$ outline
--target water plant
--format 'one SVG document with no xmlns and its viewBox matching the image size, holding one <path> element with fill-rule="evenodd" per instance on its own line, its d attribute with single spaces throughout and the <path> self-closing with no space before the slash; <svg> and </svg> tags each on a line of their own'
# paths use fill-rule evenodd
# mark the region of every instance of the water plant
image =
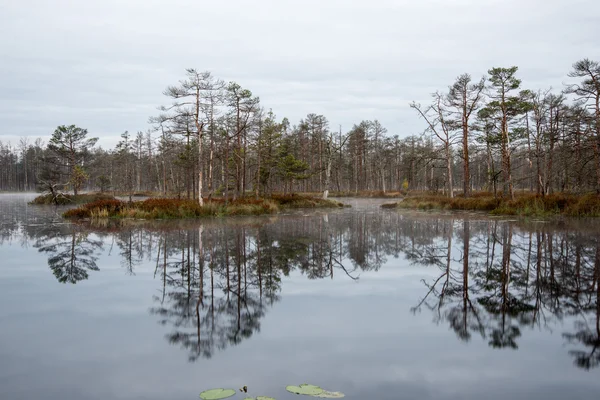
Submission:
<svg viewBox="0 0 600 400">
<path fill-rule="evenodd" d="M 337 399 L 342 398 L 346 395 L 340 392 L 334 392 L 325 390 L 318 386 L 309 384 L 302 384 L 297 386 L 293 385 L 286 386 L 286 390 L 289 392 L 300 395 L 305 395 L 313 397 L 326 398 Z"/>
<path fill-rule="evenodd" d="M 337 399 L 345 397 L 345 396 L 343 393 L 339 392 L 335 392 L 324 390 L 323 391 L 321 394 L 314 396 L 315 397 L 324 398 Z"/>
<path fill-rule="evenodd" d="M 204 400 L 219 400 L 231 397 L 237 392 L 233 389 L 229 389 L 217 388 L 216 389 L 212 389 L 204 391 L 200 393 L 200 398 Z"/>
<path fill-rule="evenodd" d="M 302 384 L 297 386 L 291 385 L 286 386 L 286 390 L 291 393 L 299 395 L 304 395 L 313 397 L 333 399 L 339 399 L 345 396 L 342 392 L 334 392 L 325 390 L 318 386 L 309 384 Z M 236 391 L 232 389 L 217 388 L 204 391 L 199 395 L 202 400 L 219 400 L 228 398 L 235 395 Z M 242 400 L 275 400 L 274 398 L 265 396 L 259 396 L 255 397 L 246 397 Z M 240 392 L 247 393 L 247 386 L 243 386 L 240 390 Z"/>
<path fill-rule="evenodd" d="M 308 384 L 302 384 L 297 386 L 293 385 L 286 386 L 286 390 L 289 392 L 300 395 L 316 396 L 323 393 L 323 389 L 317 386 Z"/>
</svg>

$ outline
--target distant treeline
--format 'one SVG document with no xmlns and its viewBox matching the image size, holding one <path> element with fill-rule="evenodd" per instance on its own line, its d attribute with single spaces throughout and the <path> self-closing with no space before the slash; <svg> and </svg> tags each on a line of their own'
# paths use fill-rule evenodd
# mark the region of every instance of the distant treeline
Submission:
<svg viewBox="0 0 600 400">
<path fill-rule="evenodd" d="M 0 191 L 46 190 L 152 191 L 192 198 L 218 196 L 234 199 L 250 193 L 260 196 L 274 192 L 291 192 L 366 191 L 391 191 L 408 190 L 443 191 L 452 197 L 456 190 L 468 195 L 473 190 L 501 191 L 506 197 L 512 197 L 515 190 L 528 190 L 544 195 L 555 191 L 600 192 L 600 63 L 584 59 L 573 64 L 568 85 L 557 90 L 527 90 L 518 78 L 518 67 L 489 69 L 488 75 L 474 81 L 469 74 L 460 75 L 445 91 L 433 93 L 431 103 L 423 105 L 414 102 L 410 105 L 424 121 L 424 132 L 407 136 L 403 131 L 391 136 L 378 121 L 360 121 L 347 131 L 331 125 L 324 115 L 309 114 L 295 124 L 265 109 L 253 93 L 234 82 L 227 83 L 214 77 L 211 73 L 187 69 L 185 79 L 163 91 L 168 100 L 149 121 L 150 129 L 132 134 L 126 131 L 114 150 L 96 147 L 97 138 L 88 138 L 87 130 L 72 125 L 58 127 L 48 143 L 23 137 L 18 144 L 0 143 Z"/>
</svg>

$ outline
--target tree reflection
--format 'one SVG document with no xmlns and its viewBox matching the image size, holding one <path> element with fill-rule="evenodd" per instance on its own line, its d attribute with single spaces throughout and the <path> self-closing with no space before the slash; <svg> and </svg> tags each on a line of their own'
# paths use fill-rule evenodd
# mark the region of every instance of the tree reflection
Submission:
<svg viewBox="0 0 600 400">
<path fill-rule="evenodd" d="M 310 279 L 333 278 L 339 270 L 345 279 L 358 280 L 359 270 L 378 269 L 383 259 L 356 250 L 347 239 L 356 232 L 340 220 L 321 217 L 317 218 L 290 218 L 274 224 L 215 224 L 197 229 L 177 229 L 163 232 L 155 249 L 156 255 L 156 277 L 162 281 L 161 293 L 154 297 L 155 304 L 149 312 L 158 316 L 161 324 L 172 328 L 167 337 L 168 341 L 187 350 L 190 362 L 202 358 L 210 358 L 215 352 L 240 343 L 260 330 L 262 319 L 270 307 L 279 300 L 283 278 L 296 270 Z"/>
<path fill-rule="evenodd" d="M 118 232 L 114 236 L 115 241 L 118 248 L 121 264 L 125 269 L 128 275 L 135 275 L 135 268 L 140 265 L 143 259 L 143 244 L 140 235 L 141 231 L 135 231 L 131 229 L 127 229 Z M 136 239 L 135 235 L 139 235 Z"/>
<path fill-rule="evenodd" d="M 333 214 L 309 217 L 292 216 L 273 222 L 216 223 L 192 228 L 187 226 L 157 231 L 150 238 L 148 226 L 140 233 L 119 233 L 126 265 L 141 259 L 151 251 L 156 265 L 155 277 L 163 283 L 150 313 L 158 316 L 160 323 L 171 328 L 167 338 L 170 343 L 185 348 L 191 361 L 212 356 L 215 352 L 240 343 L 260 330 L 262 318 L 279 298 L 284 280 L 294 270 L 310 279 L 337 278 L 359 280 L 362 271 L 377 271 L 389 258 L 404 255 L 412 264 L 437 269 L 439 274 L 423 281 L 426 290 L 412 311 L 428 310 L 434 314 L 434 322 L 448 324 L 460 340 L 467 342 L 478 336 L 494 349 L 517 349 L 524 330 L 533 327 L 548 329 L 552 323 L 568 317 L 576 319 L 575 330 L 564 335 L 576 364 L 584 368 L 598 366 L 598 286 L 599 244 L 582 230 L 563 226 L 560 230 L 548 224 L 530 224 L 496 220 L 447 217 L 408 218 L 396 213 L 354 214 Z"/>
<path fill-rule="evenodd" d="M 423 280 L 423 292 L 411 310 L 431 312 L 434 323 L 448 325 L 460 341 L 482 340 L 494 349 L 518 349 L 528 329 L 553 329 L 559 322 L 565 327 L 562 336 L 576 366 L 587 369 L 600 366 L 600 312 L 598 301 L 600 290 L 600 241 L 595 230 L 582 222 L 534 223 L 452 215 L 407 215 L 395 212 L 354 213 L 350 212 L 333 212 L 306 216 L 294 214 L 281 218 L 244 218 L 228 220 L 151 222 L 129 221 L 99 221 L 76 224 L 30 225 L 8 225 L 2 240 L 11 240 L 10 231 L 17 230 L 48 257 L 48 265 L 59 282 L 74 283 L 88 278 L 89 271 L 98 271 L 97 260 L 105 242 L 111 255 L 116 255 L 127 274 L 132 274 L 151 263 L 158 286 L 150 311 L 167 330 L 167 342 L 185 349 L 191 361 L 210 357 L 216 352 L 238 344 L 260 331 L 262 319 L 279 299 L 287 277 L 293 274 L 311 279 L 345 279 L 359 282 L 365 271 L 377 271 L 395 258 L 403 257 L 430 277 Z"/>
<path fill-rule="evenodd" d="M 419 265 L 436 266 L 441 274 L 423 282 L 427 292 L 412 310 L 416 312 L 425 308 L 433 312 L 435 323 L 446 321 L 460 340 L 469 341 L 475 332 L 492 347 L 516 349 L 524 328 L 536 326 L 548 328 L 551 320 L 559 321 L 568 316 L 575 317 L 575 331 L 562 334 L 569 344 L 576 347 L 569 350 L 577 366 L 587 369 L 600 365 L 600 309 L 598 304 L 600 267 L 600 240 L 580 230 L 564 227 L 561 232 L 546 224 L 518 225 L 514 222 L 447 218 L 435 220 L 414 221 L 408 230 L 416 234 L 405 245 L 404 251 L 412 262 Z M 462 231 L 456 232 L 456 224 L 462 225 Z M 459 244 L 452 243 L 454 238 L 458 239 Z"/>
<path fill-rule="evenodd" d="M 573 287 L 571 289 L 571 300 L 569 304 L 571 312 L 576 315 L 577 319 L 574 324 L 575 331 L 562 334 L 564 338 L 572 345 L 577 345 L 568 352 L 574 359 L 574 363 L 579 367 L 587 370 L 600 366 L 600 304 L 598 300 L 600 296 L 600 239 L 596 239 L 595 248 L 593 259 L 582 262 L 582 254 L 584 250 L 580 248 L 576 251 L 576 255 Z"/>
<path fill-rule="evenodd" d="M 65 233 L 60 226 L 48 229 L 42 235 L 38 236 L 36 243 L 34 245 L 40 252 L 48 254 L 48 265 L 59 282 L 75 284 L 80 281 L 88 279 L 88 271 L 98 271 L 97 261 L 99 252 L 102 250 L 102 240 L 92 239 L 90 232 L 81 229 L 75 225 L 69 225 Z"/>
</svg>

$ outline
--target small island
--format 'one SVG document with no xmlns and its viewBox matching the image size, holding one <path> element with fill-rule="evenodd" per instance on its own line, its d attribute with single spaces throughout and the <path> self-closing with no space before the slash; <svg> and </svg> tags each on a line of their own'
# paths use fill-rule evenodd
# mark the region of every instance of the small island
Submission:
<svg viewBox="0 0 600 400">
<path fill-rule="evenodd" d="M 272 214 L 287 208 L 336 208 L 345 207 L 343 203 L 333 200 L 292 194 L 292 195 L 271 196 L 270 198 L 253 198 L 247 197 L 227 202 L 222 199 L 203 200 L 202 204 L 195 200 L 162 198 L 150 198 L 138 201 L 123 201 L 116 199 L 106 199 L 94 201 L 67 211 L 62 215 L 66 218 L 80 219 L 85 218 L 123 218 L 146 219 L 170 219 L 193 218 L 216 216 L 251 215 Z"/>
</svg>

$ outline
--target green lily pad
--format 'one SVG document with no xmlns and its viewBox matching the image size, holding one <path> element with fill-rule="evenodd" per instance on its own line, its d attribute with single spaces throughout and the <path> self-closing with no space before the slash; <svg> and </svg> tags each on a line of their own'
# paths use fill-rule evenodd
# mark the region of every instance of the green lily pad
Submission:
<svg viewBox="0 0 600 400">
<path fill-rule="evenodd" d="M 250 397 L 248 397 L 242 400 L 275 400 L 275 399 L 271 397 L 261 396 L 257 396 L 256 398 Z"/>
<path fill-rule="evenodd" d="M 334 392 L 323 390 L 324 391 L 320 394 L 313 397 L 326 398 L 333 399 L 337 399 L 345 397 L 345 396 L 343 393 L 339 392 Z"/>
<path fill-rule="evenodd" d="M 200 398 L 204 400 L 219 400 L 231 397 L 237 392 L 233 389 L 228 389 L 218 388 L 216 389 L 212 389 L 204 391 L 200 394 Z"/>
<path fill-rule="evenodd" d="M 303 385 L 295 386 L 291 385 L 286 387 L 287 391 L 295 394 L 312 396 L 316 396 L 323 393 L 324 391 L 323 389 L 317 386 L 313 385 L 305 384 L 301 384 Z"/>
</svg>

